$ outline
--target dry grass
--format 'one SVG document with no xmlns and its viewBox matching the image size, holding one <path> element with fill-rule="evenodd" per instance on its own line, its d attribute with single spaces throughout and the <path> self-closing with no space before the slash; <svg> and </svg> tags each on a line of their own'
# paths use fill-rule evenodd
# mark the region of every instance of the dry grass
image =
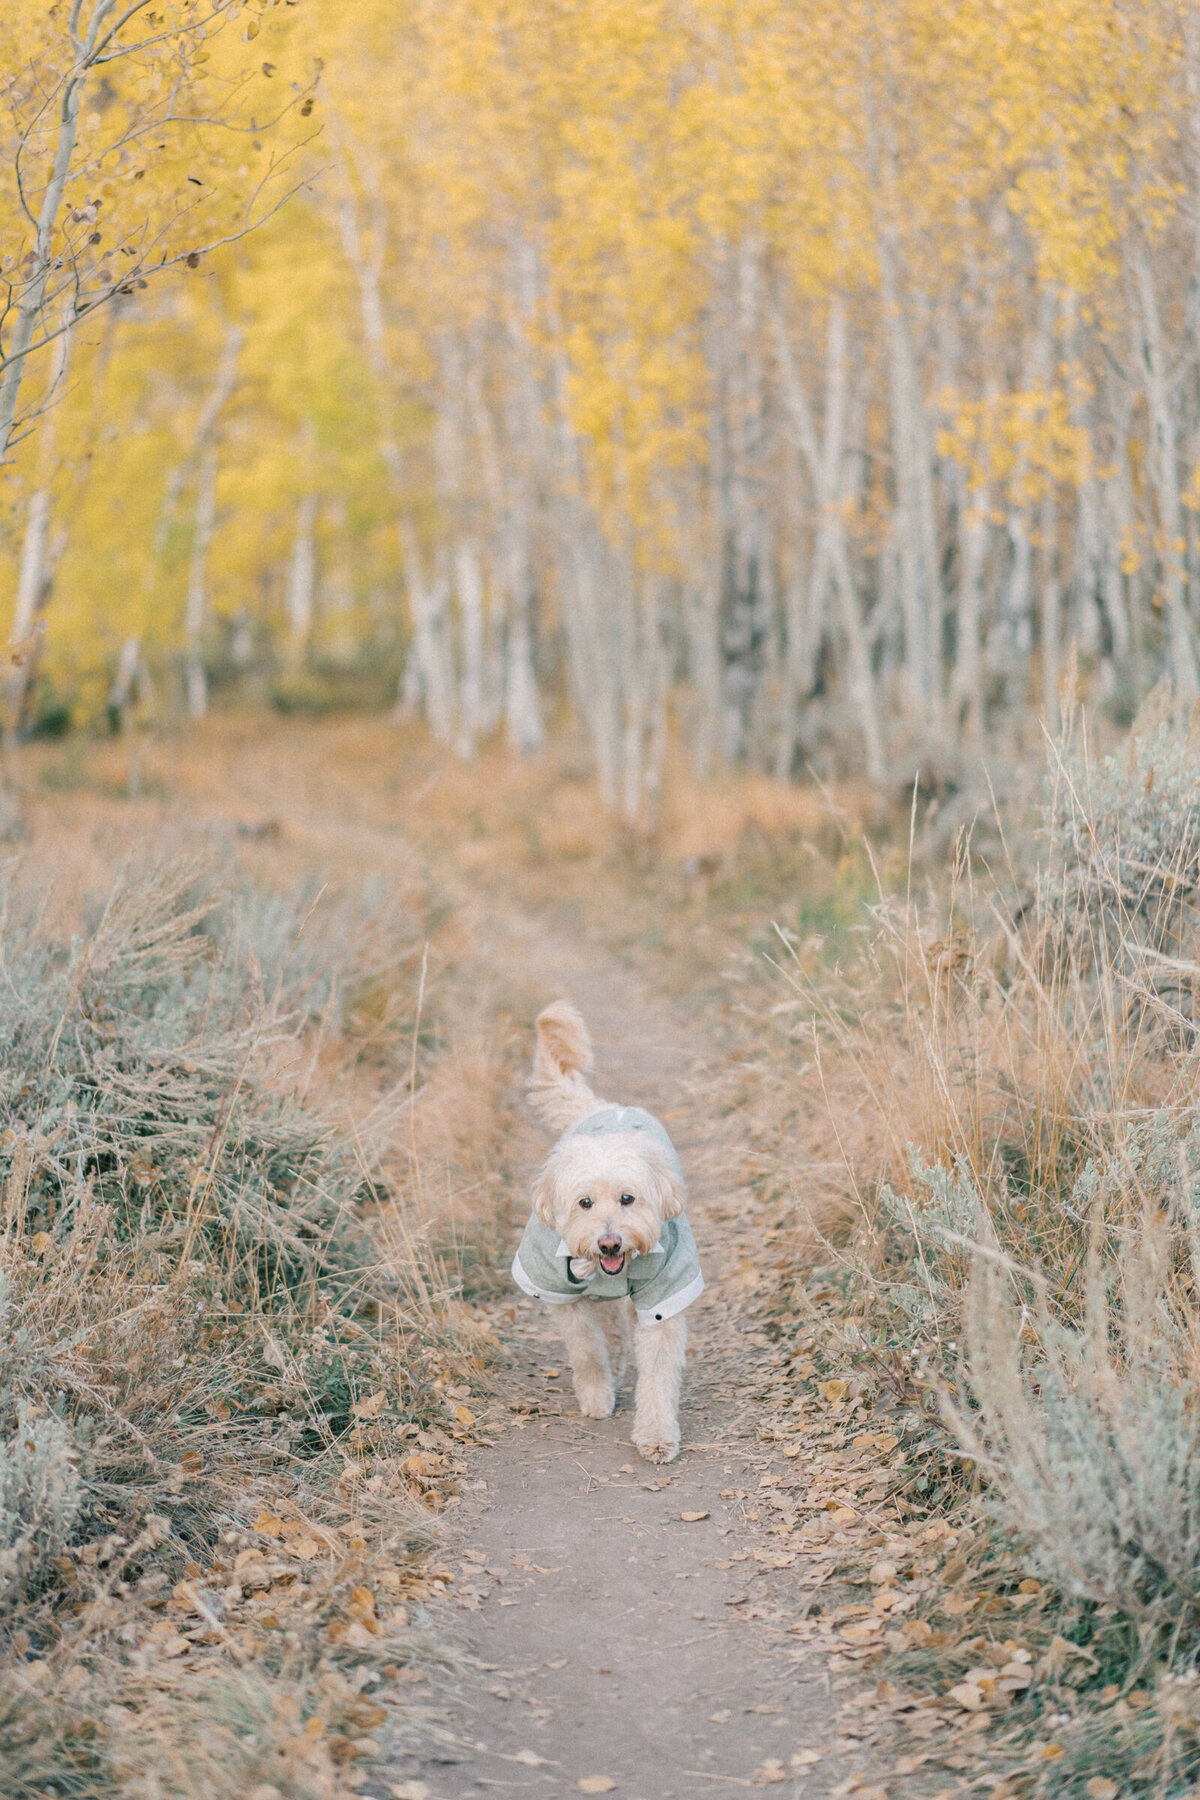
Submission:
<svg viewBox="0 0 1200 1800">
<path fill-rule="evenodd" d="M 965 1621 L 938 1654 L 908 1659 L 925 1684 L 938 1666 L 971 1706 L 994 1713 L 1005 1777 L 1020 1791 L 1173 1794 L 1200 1774 L 1191 1685 L 1200 1650 L 1195 1300 L 1200 1269 L 1200 1160 L 1194 1121 L 1200 933 L 1200 742 L 1159 695 L 1117 758 L 1091 755 L 1080 718 L 1050 755 L 1040 837 L 1014 843 L 998 871 L 980 867 L 963 841 L 945 881 L 878 898 L 859 952 L 837 969 L 804 967 L 803 946 L 791 940 L 778 958 L 792 997 L 774 1004 L 791 1042 L 793 1142 L 778 1151 L 793 1173 L 792 1227 L 800 1301 L 814 1260 L 845 1289 L 828 1349 L 878 1423 L 891 1415 L 905 1448 L 891 1485 L 900 1510 L 940 1508 L 974 1547 L 956 1571 L 968 1591 L 957 1616 L 1004 1610 L 1022 1575 L 1040 1574 L 1044 1589 L 1019 1626 L 1040 1673 L 1034 1684 L 961 1678 L 985 1640 Z M 768 1055 L 768 1082 L 786 1103 L 787 1077 Z M 1051 1640 L 1083 1645 L 1078 1659 L 1050 1654 Z M 1041 1761 L 1049 1718 L 1058 1747 Z"/>
<path fill-rule="evenodd" d="M 267 1087 L 332 1099 L 357 1129 L 373 1188 L 351 1221 L 385 1249 L 391 1289 L 377 1317 L 360 1320 L 378 1349 L 391 1322 L 382 1421 L 339 1415 L 329 1439 L 292 1447 L 293 1524 L 334 1533 L 320 1631 L 359 1624 L 338 1571 L 376 1553 L 372 1505 L 453 1480 L 446 1388 L 479 1388 L 460 1285 L 486 1293 L 527 1142 L 512 1103 L 534 997 L 491 954 L 489 909 L 529 910 L 619 951 L 690 1009 L 713 1048 L 713 1138 L 740 1147 L 729 1185 L 753 1184 L 769 1262 L 787 1275 L 776 1319 L 755 1316 L 781 1342 L 780 1391 L 830 1375 L 849 1382 L 839 1406 L 898 1441 L 884 1487 L 920 1574 L 946 1541 L 945 1568 L 896 1631 L 895 1677 L 978 1691 L 1010 1790 L 1076 1793 L 1115 1777 L 1129 1795 L 1181 1792 L 1198 1760 L 1192 1660 L 1194 1303 L 1200 1146 L 1193 1131 L 1199 766 L 1186 724 L 1159 701 L 1135 728 L 1140 745 L 1106 769 L 1076 728 L 1051 759 L 1040 838 L 1019 806 L 947 856 L 922 799 L 911 856 L 907 818 L 871 822 L 864 796 L 799 794 L 770 784 L 669 785 L 658 841 L 630 841 L 560 747 L 536 765 L 490 756 L 471 770 L 376 721 L 303 728 L 222 727 L 162 755 L 161 779 L 225 843 L 239 822 L 273 827 L 239 843 L 242 862 L 278 894 L 333 859 L 335 901 L 374 878 L 413 896 L 413 931 L 371 940 L 360 976 L 292 991 L 305 1017 L 299 1036 L 269 1050 Z M 236 1671 L 201 1614 L 184 1615 L 194 1647 L 170 1667 L 187 1687 L 209 1656 L 230 1713 L 255 1718 L 260 1679 L 328 1709 L 313 1743 L 350 1737 L 311 1655 L 256 1652 Z M 193 1507 L 199 1523 L 176 1557 L 276 1556 L 288 1540 L 257 1535 L 232 1413 L 211 1435 L 241 1474 Z M 164 801 L 120 799 L 102 766 L 81 789 L 55 789 L 39 817 L 106 819 L 111 835 L 163 827 Z M 256 1375 L 292 1404 L 326 1388 L 325 1344 L 271 1330 L 283 1362 Z M 1028 1646 L 1036 1678 L 1027 1691 L 964 1679 L 1002 1653 L 1000 1614 Z M 100 884 L 107 853 L 74 832 L 74 891 Z M 407 1477 L 395 1433 L 410 1423 L 424 1433 L 421 1481 Z M 253 1505 L 284 1521 L 276 1471 L 255 1472 Z M 399 1543 L 385 1553 L 402 1589 L 419 1579 Z M 182 1689 L 166 1708 L 185 1735 L 196 1697 Z M 397 1589 L 374 1589 L 381 1620 Z"/>
<path fill-rule="evenodd" d="M 454 1501 L 464 1397 L 484 1389 L 490 1346 L 473 1319 L 455 1244 L 471 1205 L 493 1201 L 445 1179 L 452 1162 L 476 1167 L 492 1152 L 499 1092 L 512 1075 L 501 1050 L 479 1065 L 468 1020 L 458 1035 L 449 910 L 414 881 L 378 892 L 269 891 L 193 852 L 126 864 L 103 893 L 79 893 L 79 866 L 103 861 L 85 845 L 72 890 L 43 893 L 9 870 L 0 971 L 0 1696 L 0 1787 L 6 1796 L 123 1794 L 208 1800 L 239 1791 L 331 1800 L 358 1787 L 423 1641 L 408 1616 L 428 1588 L 429 1515 Z M 474 1114 L 451 1103 L 466 1084 L 478 1097 Z"/>
</svg>

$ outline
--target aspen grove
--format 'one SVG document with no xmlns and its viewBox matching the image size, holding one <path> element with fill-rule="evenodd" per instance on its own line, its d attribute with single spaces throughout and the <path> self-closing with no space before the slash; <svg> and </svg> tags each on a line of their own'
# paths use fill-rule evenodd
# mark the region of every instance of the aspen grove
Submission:
<svg viewBox="0 0 1200 1800">
<path fill-rule="evenodd" d="M 1197 691 L 1200 617 L 1200 14 L 1168 0 L 741 0 L 418 0 L 268 4 L 160 7 L 124 64 L 92 68 L 78 118 L 90 161 L 45 221 L 56 165 L 33 99 L 57 108 L 82 52 L 53 55 L 56 8 L 27 28 L 5 94 L 0 192 L 9 301 L 2 350 L 24 370 L 4 476 L 0 579 L 17 669 L 6 708 L 12 738 L 34 728 L 47 697 L 120 728 L 203 710 L 238 681 L 296 707 L 355 691 L 414 714 L 465 757 L 492 733 L 529 752 L 564 711 L 584 733 L 605 798 L 633 825 L 652 824 L 667 745 L 676 736 L 702 773 L 724 762 L 792 776 L 810 766 L 882 780 L 956 771 L 1056 730 L 1063 674 L 1121 721 L 1163 674 L 1184 697 Z M 47 279 L 110 221 L 118 230 L 77 282 Z M 201 222 L 178 210 L 189 185 L 208 210 Z"/>
</svg>

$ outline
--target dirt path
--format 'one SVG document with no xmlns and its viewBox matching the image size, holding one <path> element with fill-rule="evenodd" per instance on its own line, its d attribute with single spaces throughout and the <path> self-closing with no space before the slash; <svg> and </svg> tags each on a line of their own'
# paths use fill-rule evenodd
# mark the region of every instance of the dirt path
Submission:
<svg viewBox="0 0 1200 1800">
<path fill-rule="evenodd" d="M 736 1122 L 714 1118 L 701 1065 L 713 1048 L 696 1035 L 687 1008 L 650 993 L 608 953 L 507 905 L 479 873 L 456 872 L 436 841 L 425 852 L 453 889 L 458 927 L 479 966 L 512 973 L 511 991 L 543 1001 L 566 993 L 583 1009 L 598 1044 L 597 1091 L 658 1112 L 678 1145 L 690 1183 L 689 1211 L 709 1289 L 689 1312 L 691 1343 L 682 1410 L 683 1452 L 666 1470 L 642 1462 L 629 1441 L 631 1398 L 628 1382 L 610 1421 L 585 1421 L 576 1413 L 563 1348 L 546 1312 L 514 1291 L 494 1317 L 512 1360 L 486 1426 L 493 1443 L 472 1448 L 461 1507 L 445 1516 L 440 1552 L 456 1575 L 448 1597 L 413 1622 L 444 1662 L 405 1687 L 408 1716 L 362 1791 L 376 1800 L 459 1800 L 491 1793 L 545 1798 L 611 1790 L 618 1800 L 679 1800 L 762 1784 L 796 1800 L 816 1800 L 864 1765 L 833 1754 L 837 1702 L 825 1658 L 804 1664 L 803 1638 L 793 1634 L 825 1575 L 770 1528 L 773 1516 L 759 1491 L 771 1450 L 760 1441 L 772 1351 L 746 1311 L 771 1264 L 743 1177 Z M 267 743 L 214 736 L 188 798 L 170 808 L 149 803 L 112 816 L 114 833 L 245 818 L 275 821 L 262 853 L 295 872 L 320 866 L 402 880 L 412 861 L 411 812 L 397 782 L 327 766 L 297 731 Z M 81 828 L 66 841 L 77 859 L 103 860 Z M 531 1165 L 545 1147 L 530 1125 L 525 1149 Z M 834 1690 L 857 1684 L 857 1676 L 834 1673 Z"/>
<path fill-rule="evenodd" d="M 569 993 L 590 1020 L 598 1048 L 597 1091 L 654 1108 L 669 1126 L 691 1177 L 689 1209 L 710 1288 L 689 1314 L 692 1339 L 682 1418 L 684 1445 L 679 1461 L 663 1471 L 641 1461 L 631 1444 L 629 1384 L 612 1419 L 596 1423 L 577 1416 L 561 1345 L 545 1310 L 517 1296 L 504 1332 L 512 1349 L 511 1421 L 491 1447 L 477 1449 L 464 1504 L 448 1526 L 457 1597 L 435 1608 L 431 1624 L 458 1654 L 458 1670 L 427 1683 L 427 1721 L 395 1755 L 393 1794 L 449 1800 L 489 1793 L 550 1796 L 611 1790 L 582 1782 L 601 1777 L 622 1800 L 667 1800 L 767 1784 L 795 1797 L 823 1795 L 847 1770 L 829 1751 L 834 1710 L 826 1676 L 803 1678 L 778 1627 L 764 1623 L 775 1588 L 801 1614 L 796 1567 L 777 1575 L 764 1563 L 753 1490 L 759 1478 L 752 1347 L 747 1345 L 725 1277 L 742 1254 L 719 1188 L 720 1150 L 693 1094 L 697 1049 L 685 1020 L 668 1005 L 646 994 L 620 964 L 546 932 L 539 922 L 491 918 L 496 953 L 520 959 L 546 998 Z"/>
</svg>

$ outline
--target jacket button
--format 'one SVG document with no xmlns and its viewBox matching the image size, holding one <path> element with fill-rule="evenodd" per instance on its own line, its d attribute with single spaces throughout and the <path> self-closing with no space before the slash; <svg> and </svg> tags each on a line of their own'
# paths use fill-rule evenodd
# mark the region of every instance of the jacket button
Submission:
<svg viewBox="0 0 1200 1800">
<path fill-rule="evenodd" d="M 659 1313 L 656 1313 L 655 1317 L 657 1321 L 661 1322 L 663 1316 Z"/>
</svg>

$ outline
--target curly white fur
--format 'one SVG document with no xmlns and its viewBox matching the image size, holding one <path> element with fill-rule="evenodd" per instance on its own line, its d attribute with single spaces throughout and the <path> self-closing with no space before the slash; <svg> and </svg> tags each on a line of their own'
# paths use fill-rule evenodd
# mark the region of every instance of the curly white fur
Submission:
<svg viewBox="0 0 1200 1800">
<path fill-rule="evenodd" d="M 556 1228 L 573 1256 L 597 1264 L 651 1251 L 664 1222 L 683 1210 L 685 1193 L 677 1170 L 646 1132 L 572 1134 L 569 1128 L 606 1106 L 587 1083 L 593 1064 L 591 1038 L 581 1014 L 566 1001 L 548 1006 L 538 1017 L 536 1047 L 528 1090 L 532 1107 L 547 1126 L 563 1133 L 535 1179 L 532 1194 L 534 1209 L 541 1221 Z M 633 1442 L 647 1461 L 670 1462 L 679 1451 L 678 1405 L 686 1348 L 686 1322 L 682 1312 L 661 1322 L 635 1325 L 629 1300 L 611 1302 L 626 1314 L 621 1336 L 632 1333 L 637 1379 Z M 584 1417 L 605 1417 L 614 1411 L 617 1383 L 597 1300 L 556 1307 L 572 1367 L 576 1394 Z"/>
<path fill-rule="evenodd" d="M 545 1125 L 561 1132 L 603 1105 L 586 1081 L 594 1066 L 592 1040 L 580 1012 L 567 1001 L 559 1001 L 543 1009 L 536 1021 L 536 1042 L 531 1076 L 527 1086 L 531 1106 Z"/>
</svg>

